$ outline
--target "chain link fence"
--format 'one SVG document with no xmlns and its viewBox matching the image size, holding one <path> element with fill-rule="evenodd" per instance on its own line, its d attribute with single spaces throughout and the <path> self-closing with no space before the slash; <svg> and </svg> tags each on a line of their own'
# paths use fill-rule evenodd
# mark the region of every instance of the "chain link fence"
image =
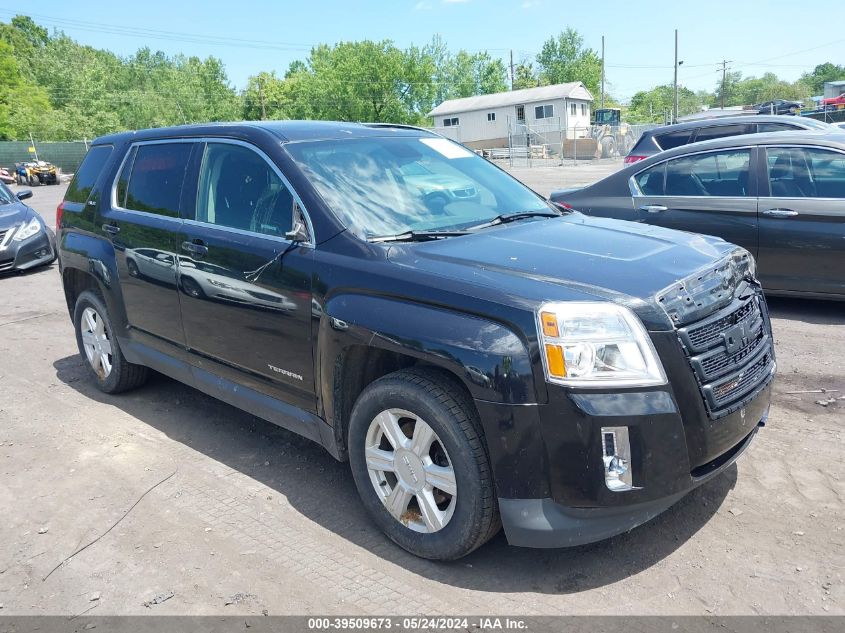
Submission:
<svg viewBox="0 0 845 633">
<path fill-rule="evenodd" d="M 37 158 L 54 164 L 65 174 L 70 174 L 75 172 L 81 163 L 88 149 L 89 143 L 85 141 L 59 142 L 43 142 L 37 141 L 34 145 L 28 141 L 0 141 L 0 167 L 4 167 L 12 171 L 15 163 L 31 161 Z M 30 152 L 29 148 L 34 148 L 36 152 Z"/>
<path fill-rule="evenodd" d="M 486 152 L 489 158 L 508 160 L 510 166 L 529 167 L 536 165 L 548 165 L 589 160 L 612 159 L 619 160 L 628 154 L 645 131 L 658 126 L 654 124 L 633 125 L 624 123 L 615 126 L 607 125 L 593 125 L 569 128 L 559 116 L 537 123 L 528 124 L 524 121 L 508 120 L 508 146 L 504 148 L 494 148 Z"/>
<path fill-rule="evenodd" d="M 656 128 L 656 124 L 633 125 L 625 123 L 616 126 L 600 125 L 569 127 L 563 117 L 553 117 L 539 122 L 528 123 L 512 118 L 508 119 L 508 133 L 506 146 L 475 149 L 478 153 L 489 159 L 507 161 L 510 167 L 526 167 L 546 165 L 562 165 L 568 162 L 614 159 L 619 160 L 627 154 L 646 130 Z M 442 126 L 428 129 L 457 142 L 463 142 L 460 126 Z"/>
</svg>

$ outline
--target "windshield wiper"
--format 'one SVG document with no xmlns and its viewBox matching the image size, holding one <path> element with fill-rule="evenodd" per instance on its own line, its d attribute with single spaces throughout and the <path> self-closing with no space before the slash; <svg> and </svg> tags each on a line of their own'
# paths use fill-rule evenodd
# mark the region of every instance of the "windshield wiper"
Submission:
<svg viewBox="0 0 845 633">
<path fill-rule="evenodd" d="M 471 227 L 471 230 L 481 229 L 508 223 L 519 220 L 535 217 L 560 217 L 562 214 L 552 211 L 524 211 L 498 215 L 487 222 Z"/>
<path fill-rule="evenodd" d="M 373 236 L 368 238 L 368 241 L 380 243 L 387 242 L 410 241 L 428 241 L 450 237 L 467 235 L 471 232 L 467 230 L 412 230 L 400 234 L 380 236 Z"/>
</svg>

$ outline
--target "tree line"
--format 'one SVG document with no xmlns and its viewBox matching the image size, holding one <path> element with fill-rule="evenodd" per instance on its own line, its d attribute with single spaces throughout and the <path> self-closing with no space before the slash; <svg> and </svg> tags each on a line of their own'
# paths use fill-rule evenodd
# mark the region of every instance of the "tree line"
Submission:
<svg viewBox="0 0 845 633">
<path fill-rule="evenodd" d="M 314 46 L 305 58 L 291 63 L 283 75 L 262 71 L 250 77 L 246 87 L 239 92 L 230 83 L 220 58 L 164 54 L 145 47 L 126 57 L 79 43 L 59 30 L 51 33 L 27 16 L 19 15 L 0 25 L 0 140 L 27 139 L 31 133 L 38 140 L 77 140 L 122 130 L 210 121 L 273 119 L 317 119 L 428 124 L 427 112 L 444 100 L 508 90 L 512 86 L 505 62 L 486 51 L 451 50 L 439 35 L 425 45 L 400 48 L 392 40 L 343 42 Z M 601 59 L 571 27 L 545 41 L 535 58 L 521 60 L 514 67 L 513 87 L 517 89 L 580 80 L 598 98 L 601 79 Z M 845 68 L 826 63 L 793 85 L 768 74 L 757 80 L 730 73 L 726 86 L 727 103 L 752 102 L 761 94 L 789 97 L 818 93 L 813 83 L 829 75 L 841 77 Z M 671 109 L 671 85 L 635 94 L 626 113 L 631 122 L 661 120 L 667 103 Z M 719 99 L 719 93 L 697 93 L 684 89 L 680 93 L 681 112 L 692 112 Z M 616 103 L 608 95 L 605 104 Z"/>
</svg>

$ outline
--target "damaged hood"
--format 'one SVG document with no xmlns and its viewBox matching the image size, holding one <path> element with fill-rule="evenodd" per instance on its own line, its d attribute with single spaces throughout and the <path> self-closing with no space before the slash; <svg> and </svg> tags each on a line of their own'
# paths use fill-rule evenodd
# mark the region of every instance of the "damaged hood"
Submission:
<svg viewBox="0 0 845 633">
<path fill-rule="evenodd" d="M 528 220 L 481 230 L 474 234 L 429 242 L 397 245 L 391 248 L 389 256 L 392 262 L 434 274 L 501 289 L 503 295 L 513 295 L 536 300 L 605 299 L 628 305 L 651 324 L 665 323 L 666 316 L 657 305 L 655 295 L 679 281 L 704 269 L 732 252 L 736 247 L 719 238 L 699 235 L 644 224 L 592 217 L 574 213 L 562 217 L 544 220 Z"/>
</svg>

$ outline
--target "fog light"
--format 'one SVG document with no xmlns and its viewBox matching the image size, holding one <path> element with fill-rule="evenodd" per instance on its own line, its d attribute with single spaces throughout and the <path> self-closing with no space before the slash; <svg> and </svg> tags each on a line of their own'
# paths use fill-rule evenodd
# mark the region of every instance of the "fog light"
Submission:
<svg viewBox="0 0 845 633">
<path fill-rule="evenodd" d="M 634 489 L 633 482 L 633 474 L 631 468 L 631 456 L 628 427 L 601 427 L 604 472 L 606 485 L 611 491 L 620 492 Z"/>
</svg>

